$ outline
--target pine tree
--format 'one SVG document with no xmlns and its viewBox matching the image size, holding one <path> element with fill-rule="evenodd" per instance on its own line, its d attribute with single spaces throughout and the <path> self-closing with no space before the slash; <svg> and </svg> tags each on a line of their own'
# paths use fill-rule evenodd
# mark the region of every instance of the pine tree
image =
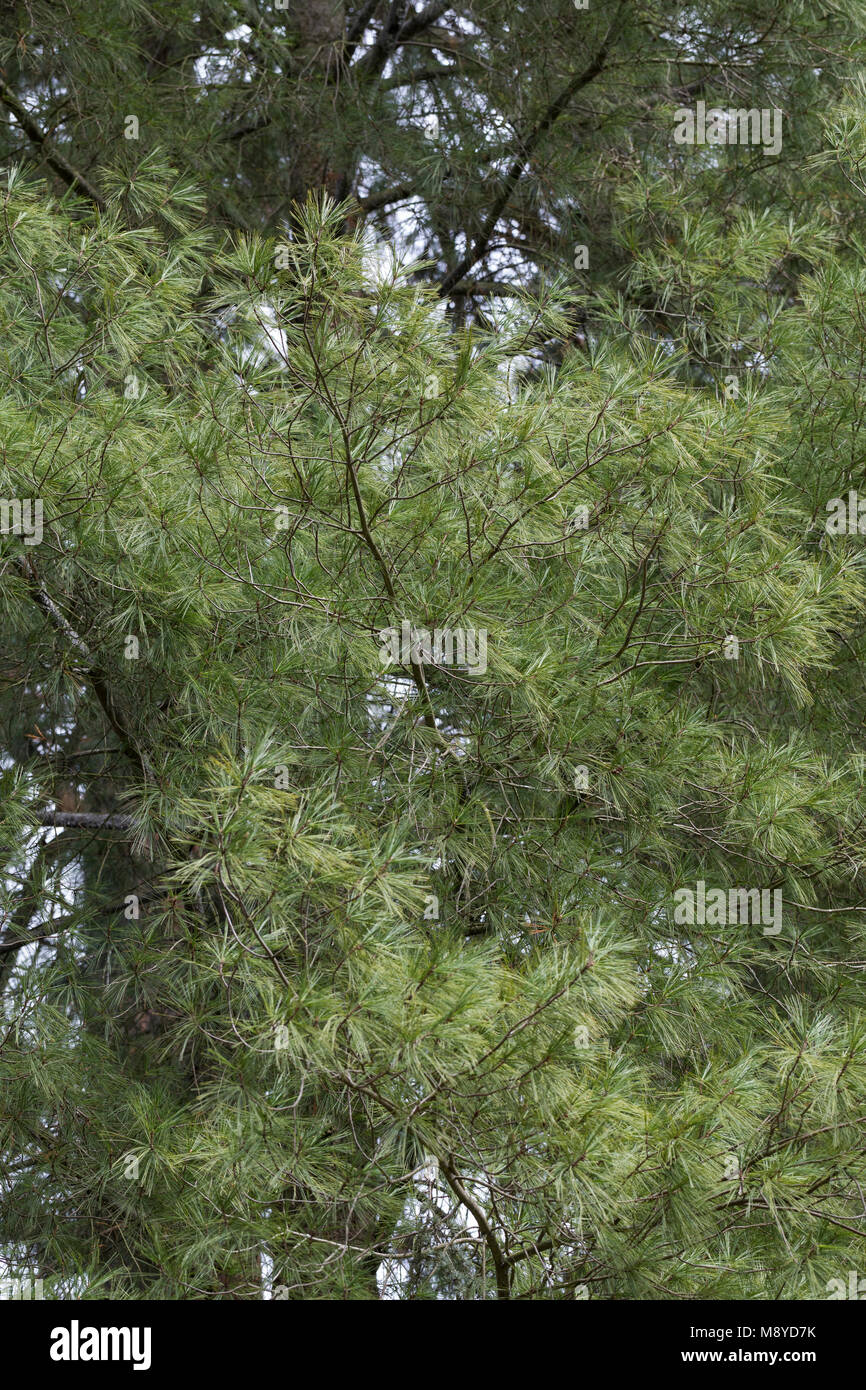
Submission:
<svg viewBox="0 0 866 1390">
<path fill-rule="evenodd" d="M 841 82 L 861 36 L 859 8 L 747 7 L 725 52 L 720 89 L 770 16 L 788 27 L 757 56 L 750 82 L 774 82 L 796 109 L 789 157 L 670 143 L 676 82 L 653 72 L 659 53 L 679 38 L 655 17 L 555 7 L 564 25 L 521 91 L 520 175 L 499 172 L 453 205 L 462 227 L 447 241 L 448 179 L 378 120 L 418 59 L 407 23 L 453 52 L 460 82 L 414 74 L 408 89 L 444 91 L 441 125 L 505 103 L 509 63 L 527 62 L 514 6 L 489 5 L 481 32 L 501 45 L 483 77 L 452 9 L 361 5 L 321 44 L 335 6 L 308 5 L 305 20 L 248 11 L 245 38 L 225 40 L 231 7 L 190 11 L 143 42 L 153 12 L 109 5 L 86 22 L 108 36 L 101 56 L 72 45 L 69 122 L 56 127 L 57 44 L 16 45 L 0 95 L 11 115 L 0 224 L 0 601 L 3 605 L 0 989 L 0 1256 L 6 1269 L 43 1278 L 50 1295 L 125 1298 L 822 1298 L 860 1260 L 866 1112 L 861 675 L 866 638 L 859 510 L 864 274 L 857 236 L 866 96 Z M 622 61 L 574 117 L 567 102 L 532 141 L 586 20 Z M 402 176 L 401 160 L 432 190 L 405 253 L 358 180 Z M 557 212 L 571 180 L 619 144 L 633 130 L 621 167 L 595 170 L 589 278 L 570 267 L 574 230 Z M 513 216 L 557 228 L 547 274 L 527 241 L 511 269 L 497 258 L 493 233 Z M 225 145 L 202 137 L 230 118 L 261 125 L 238 187 L 228 180 Z M 105 149 L 131 91 L 161 135 L 148 148 Z M 221 81 L 184 78 L 208 39 L 240 45 Z M 447 174 L 466 188 L 481 142 L 456 135 Z M 279 59 L 306 74 L 290 99 L 268 85 Z M 253 213 L 294 130 L 298 159 Z M 824 71 L 802 61 L 830 26 L 838 43 Z M 507 293 L 457 291 L 476 272 L 504 277 Z M 572 117 L 593 135 L 573 165 L 566 150 Z M 395 162 L 372 176 L 374 137 Z M 712 41 L 730 19 L 705 7 Z M 834 104 L 808 115 L 818 83 Z"/>
</svg>

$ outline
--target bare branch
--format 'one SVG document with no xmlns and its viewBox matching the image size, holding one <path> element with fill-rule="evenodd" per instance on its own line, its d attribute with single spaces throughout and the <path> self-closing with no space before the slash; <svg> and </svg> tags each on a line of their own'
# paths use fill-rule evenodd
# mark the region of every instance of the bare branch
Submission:
<svg viewBox="0 0 866 1390">
<path fill-rule="evenodd" d="M 103 829 L 112 829 L 128 831 L 134 828 L 134 819 L 129 815 L 91 812 L 69 812 L 45 810 L 37 813 L 41 825 L 47 827 L 77 828 L 94 830 Z"/>
</svg>

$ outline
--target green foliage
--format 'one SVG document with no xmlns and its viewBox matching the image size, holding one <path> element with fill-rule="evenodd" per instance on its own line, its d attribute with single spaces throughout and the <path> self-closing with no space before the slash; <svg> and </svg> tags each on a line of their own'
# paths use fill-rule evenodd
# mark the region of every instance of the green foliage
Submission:
<svg viewBox="0 0 866 1390">
<path fill-rule="evenodd" d="M 506 295 L 449 306 L 441 280 L 460 260 L 433 245 L 448 185 L 397 141 L 393 150 L 433 186 L 420 264 L 357 220 L 358 204 L 312 193 L 243 230 L 221 230 L 226 156 L 194 141 L 235 113 L 238 65 L 256 70 L 245 116 L 274 114 L 273 57 L 302 64 L 309 37 L 294 12 L 254 29 L 209 88 L 182 146 L 183 70 L 233 7 L 180 12 L 159 83 L 142 70 L 141 30 L 159 22 L 138 5 L 104 6 L 86 24 L 111 31 L 61 148 L 88 180 L 85 132 L 146 100 L 164 146 L 104 162 L 97 207 L 80 180 L 57 196 L 31 168 L 12 167 L 0 188 L 0 497 L 43 501 L 44 536 L 0 535 L 0 853 L 0 1253 L 6 1266 L 40 1275 L 54 1296 L 133 1298 L 818 1298 L 861 1259 L 865 1104 L 862 677 L 866 641 L 863 539 L 825 532 L 826 503 L 862 485 L 863 268 L 855 234 L 862 91 L 796 131 L 790 163 L 737 168 L 737 150 L 661 153 L 648 113 L 627 159 L 595 186 L 598 274 L 536 274 L 528 250 Z M 856 49 L 860 6 L 787 6 L 790 27 L 753 77 L 772 71 L 806 107 L 820 78 L 800 61 L 828 25 Z M 675 894 L 697 884 L 781 892 L 782 923 L 681 921 Z M 625 120 L 622 88 L 593 93 L 597 142 L 570 158 L 557 125 L 549 220 Z M 384 665 L 383 634 L 402 626 L 486 635 L 486 661 L 458 664 L 416 649 Z M 472 88 L 483 110 L 494 110 L 522 38 L 501 4 L 488 5 L 483 20 L 499 61 Z M 408 48 L 335 120 L 346 150 L 390 108 Z M 636 103 L 658 52 L 641 45 L 650 13 L 627 20 L 620 80 Z M 301 130 L 331 99 L 329 69 L 318 69 L 285 106 Z M 526 99 L 535 110 L 575 45 L 558 30 Z M 519 216 L 537 215 L 538 181 L 518 193 Z M 251 159 L 239 200 L 252 199 L 263 170 Z M 273 131 L 258 156 L 278 163 Z M 828 58 L 825 93 L 841 80 Z"/>
</svg>

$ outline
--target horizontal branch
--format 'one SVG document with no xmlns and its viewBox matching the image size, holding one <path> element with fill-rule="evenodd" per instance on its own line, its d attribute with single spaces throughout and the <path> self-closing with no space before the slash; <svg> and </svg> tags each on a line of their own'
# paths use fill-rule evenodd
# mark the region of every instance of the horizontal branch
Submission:
<svg viewBox="0 0 866 1390">
<path fill-rule="evenodd" d="M 91 812 L 46 811 L 37 812 L 37 818 L 42 826 L 49 827 L 93 829 L 112 829 L 128 831 L 134 828 L 134 821 L 132 817 L 124 814 L 111 814 Z"/>
<path fill-rule="evenodd" d="M 371 193 L 364 197 L 356 197 L 355 200 L 364 212 L 373 211 L 381 207 L 400 201 L 413 195 L 415 191 L 410 185 L 405 184 Z"/>
</svg>

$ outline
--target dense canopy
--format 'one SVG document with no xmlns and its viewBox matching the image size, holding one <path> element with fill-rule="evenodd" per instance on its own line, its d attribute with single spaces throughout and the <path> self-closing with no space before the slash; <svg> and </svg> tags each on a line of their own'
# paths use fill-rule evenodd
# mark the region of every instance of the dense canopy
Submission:
<svg viewBox="0 0 866 1390">
<path fill-rule="evenodd" d="M 0 10 L 0 1274 L 43 1280 L 47 1296 L 178 1299 L 818 1299 L 863 1262 L 866 1103 L 864 726 L 866 276 L 860 230 L 866 205 L 866 6 L 858 0 L 672 4 L 557 0 L 287 0 L 283 3 L 10 3 Z"/>
</svg>

